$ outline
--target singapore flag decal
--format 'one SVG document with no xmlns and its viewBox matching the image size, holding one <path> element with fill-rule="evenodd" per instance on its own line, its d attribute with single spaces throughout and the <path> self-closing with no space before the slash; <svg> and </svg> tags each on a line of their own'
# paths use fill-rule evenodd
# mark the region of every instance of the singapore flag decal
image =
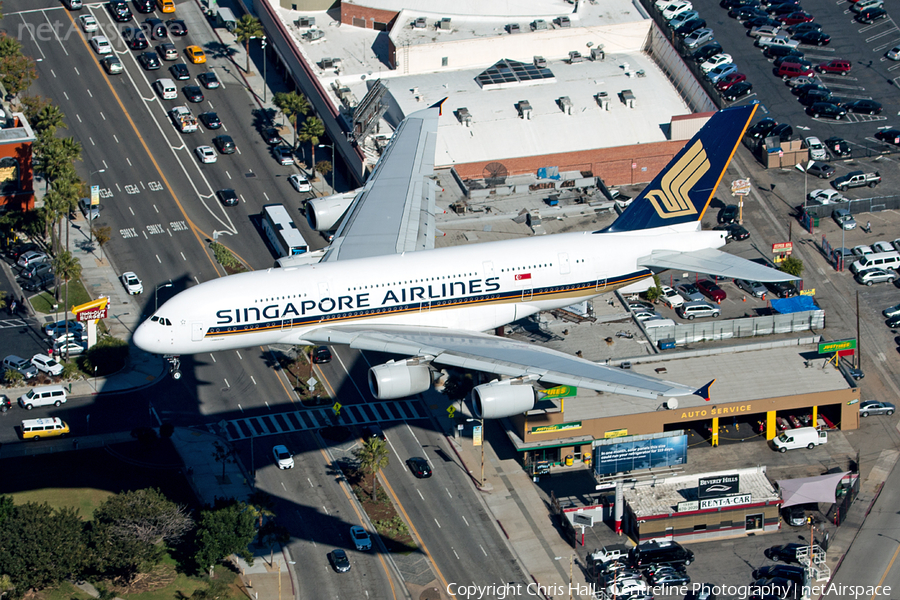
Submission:
<svg viewBox="0 0 900 600">
<path fill-rule="evenodd" d="M 518 274 L 514 277 L 516 281 L 529 280 L 531 279 L 531 273 L 525 273 L 523 274 Z"/>
</svg>

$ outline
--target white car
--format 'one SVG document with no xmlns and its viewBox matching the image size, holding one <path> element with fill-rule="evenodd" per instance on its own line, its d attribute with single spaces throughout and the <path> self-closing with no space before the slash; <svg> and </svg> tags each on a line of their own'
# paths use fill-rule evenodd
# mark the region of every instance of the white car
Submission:
<svg viewBox="0 0 900 600">
<path fill-rule="evenodd" d="M 874 253 L 871 247 L 867 245 L 857 245 L 852 248 L 852 253 L 857 256 L 862 256 Z"/>
<path fill-rule="evenodd" d="M 370 550 L 372 547 L 371 538 L 362 526 L 352 526 L 350 529 L 350 533 L 357 551 L 362 551 Z"/>
<path fill-rule="evenodd" d="M 720 53 L 710 58 L 700 65 L 701 71 L 704 73 L 708 73 L 717 66 L 733 62 L 731 55 L 724 53 Z"/>
<path fill-rule="evenodd" d="M 886 57 L 891 60 L 895 61 L 900 60 L 900 46 L 895 46 L 886 53 Z"/>
<path fill-rule="evenodd" d="M 196 147 L 195 152 L 202 163 L 206 164 L 215 163 L 217 160 L 217 156 L 213 148 L 206 145 Z"/>
<path fill-rule="evenodd" d="M 649 592 L 648 584 L 642 580 L 638 579 L 625 579 L 612 584 L 607 587 L 607 593 L 615 597 L 623 597 L 635 595 L 645 595 Z"/>
<path fill-rule="evenodd" d="M 305 176 L 298 174 L 292 174 L 288 179 L 290 183 L 294 188 L 298 192 L 307 192 L 311 191 L 311 186 L 308 180 Z"/>
<path fill-rule="evenodd" d="M 654 311 L 648 310 L 640 310 L 638 311 L 634 311 L 633 314 L 636 319 L 643 322 L 648 320 L 661 318 L 661 315 L 660 315 Z"/>
<path fill-rule="evenodd" d="M 90 39 L 91 46 L 92 46 L 97 55 L 103 55 L 112 53 L 112 47 L 107 37 L 102 35 L 95 36 Z"/>
<path fill-rule="evenodd" d="M 37 354 L 32 357 L 31 361 L 32 365 L 40 371 L 52 376 L 57 376 L 62 374 L 63 370 L 63 366 L 49 356 L 42 354 Z"/>
<path fill-rule="evenodd" d="M 800 76 L 791 78 L 787 80 L 788 86 L 793 87 L 798 87 L 803 85 L 812 84 L 821 84 L 821 81 L 817 77 L 813 75 L 814 76 Z"/>
<path fill-rule="evenodd" d="M 60 356 L 70 355 L 68 356 L 78 355 L 86 351 L 86 346 L 78 342 L 64 342 L 62 343 L 54 344 L 54 353 Z"/>
<path fill-rule="evenodd" d="M 822 204 L 827 204 L 843 202 L 847 199 L 842 194 L 835 190 L 831 189 L 817 189 L 808 193 L 808 200 L 816 200 Z"/>
<path fill-rule="evenodd" d="M 684 304 L 684 298 L 679 293 L 669 286 L 663 285 L 660 288 L 662 291 L 661 301 L 671 308 L 676 308 Z"/>
<path fill-rule="evenodd" d="M 890 242 L 884 241 L 878 241 L 872 244 L 872 248 L 875 253 L 890 252 L 894 251 L 894 248 Z"/>
<path fill-rule="evenodd" d="M 273 447 L 273 455 L 276 463 L 281 470 L 294 468 L 294 461 L 292 456 L 285 445 L 277 445 Z"/>
<path fill-rule="evenodd" d="M 678 2 L 674 2 L 662 9 L 662 18 L 668 21 L 680 14 L 687 11 L 692 10 L 693 7 L 691 3 L 686 1 L 682 1 Z"/>
<path fill-rule="evenodd" d="M 748 36 L 755 37 L 773 37 L 778 35 L 782 33 L 781 29 L 776 26 L 766 25 L 754 27 L 748 32 Z"/>
<path fill-rule="evenodd" d="M 126 290 L 129 294 L 134 295 L 141 294 L 143 291 L 143 286 L 141 281 L 134 272 L 126 272 L 121 275 L 121 280 Z"/>
<path fill-rule="evenodd" d="M 814 160 L 826 160 L 827 156 L 826 149 L 823 143 L 816 136 L 806 137 L 805 141 L 806 145 L 809 150 L 810 158 Z"/>
<path fill-rule="evenodd" d="M 80 25 L 82 29 L 85 33 L 96 31 L 99 27 L 97 22 L 95 18 L 91 15 L 83 15 L 79 17 Z"/>
</svg>

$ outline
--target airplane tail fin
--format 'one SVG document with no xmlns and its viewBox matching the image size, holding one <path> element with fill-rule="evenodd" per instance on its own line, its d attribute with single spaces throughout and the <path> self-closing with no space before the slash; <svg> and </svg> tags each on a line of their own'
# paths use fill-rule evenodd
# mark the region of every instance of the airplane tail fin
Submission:
<svg viewBox="0 0 900 600">
<path fill-rule="evenodd" d="M 680 223 L 700 220 L 710 201 L 755 112 L 757 104 L 722 109 L 716 112 L 700 130 L 654 179 L 605 232 L 632 231 L 672 225 Z"/>
<path fill-rule="evenodd" d="M 693 394 L 698 396 L 702 398 L 708 402 L 711 400 L 710 391 L 711 386 L 717 381 L 714 379 L 694 392 Z"/>
</svg>

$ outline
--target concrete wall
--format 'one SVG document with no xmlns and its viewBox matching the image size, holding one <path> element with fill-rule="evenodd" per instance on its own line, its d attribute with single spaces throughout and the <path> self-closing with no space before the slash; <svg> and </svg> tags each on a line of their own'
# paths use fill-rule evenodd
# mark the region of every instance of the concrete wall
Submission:
<svg viewBox="0 0 900 600">
<path fill-rule="evenodd" d="M 686 100 L 693 112 L 701 113 L 719 110 L 717 106 L 694 76 L 684 61 L 656 24 L 651 21 L 652 25 L 649 32 L 647 49 L 670 80 L 672 84 Z"/>
</svg>

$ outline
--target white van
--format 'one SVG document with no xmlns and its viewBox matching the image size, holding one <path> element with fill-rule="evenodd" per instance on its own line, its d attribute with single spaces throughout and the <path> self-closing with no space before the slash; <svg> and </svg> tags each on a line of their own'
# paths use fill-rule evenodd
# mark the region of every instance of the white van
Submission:
<svg viewBox="0 0 900 600">
<path fill-rule="evenodd" d="M 154 87 L 162 99 L 166 100 L 177 99 L 177 89 L 172 79 L 164 78 L 163 79 L 159 79 L 154 83 Z"/>
<path fill-rule="evenodd" d="M 862 270 L 873 268 L 890 269 L 897 269 L 900 265 L 900 252 L 894 251 L 889 252 L 878 252 L 863 255 L 860 259 L 851 264 L 850 270 L 856 275 Z"/>
<path fill-rule="evenodd" d="M 776 450 L 783 453 L 790 449 L 806 448 L 811 449 L 818 445 L 827 443 L 827 431 L 820 431 L 813 427 L 803 427 L 799 428 L 786 430 L 772 441 Z"/>
<path fill-rule="evenodd" d="M 641 322 L 645 330 L 653 329 L 662 327 L 675 326 L 676 324 L 674 320 L 665 318 L 654 318 Z"/>
<path fill-rule="evenodd" d="M 30 410 L 34 407 L 48 406 L 50 405 L 59 406 L 67 401 L 66 393 L 63 386 L 46 386 L 33 388 L 27 393 L 19 397 L 18 402 L 21 407 Z"/>
</svg>

